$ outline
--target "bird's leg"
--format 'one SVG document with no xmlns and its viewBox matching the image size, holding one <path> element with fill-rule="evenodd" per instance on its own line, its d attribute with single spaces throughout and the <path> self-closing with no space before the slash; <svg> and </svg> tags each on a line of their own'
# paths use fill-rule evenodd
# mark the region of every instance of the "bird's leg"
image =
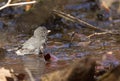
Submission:
<svg viewBox="0 0 120 81">
<path fill-rule="evenodd" d="M 44 56 L 43 46 L 41 46 L 39 50 L 40 50 L 39 53 L 40 58 L 41 57 L 45 57 Z"/>
<path fill-rule="evenodd" d="M 39 57 L 43 59 L 44 61 L 45 62 L 46 62 L 45 58 L 45 54 L 44 47 L 42 45 L 40 48 Z"/>
</svg>

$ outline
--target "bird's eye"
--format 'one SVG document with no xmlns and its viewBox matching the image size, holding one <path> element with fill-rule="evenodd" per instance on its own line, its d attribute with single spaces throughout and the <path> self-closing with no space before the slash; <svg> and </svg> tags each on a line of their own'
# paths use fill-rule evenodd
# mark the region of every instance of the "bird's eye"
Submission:
<svg viewBox="0 0 120 81">
<path fill-rule="evenodd" d="M 43 32 L 44 34 L 46 33 L 44 32 Z"/>
</svg>

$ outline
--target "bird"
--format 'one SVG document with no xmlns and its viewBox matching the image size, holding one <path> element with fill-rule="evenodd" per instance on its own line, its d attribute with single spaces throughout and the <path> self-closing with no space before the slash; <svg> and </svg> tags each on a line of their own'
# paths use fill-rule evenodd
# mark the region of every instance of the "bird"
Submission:
<svg viewBox="0 0 120 81">
<path fill-rule="evenodd" d="M 34 32 L 33 36 L 28 39 L 27 41 L 22 44 L 21 48 L 19 48 L 16 52 L 17 55 L 23 55 L 30 54 L 34 54 L 39 55 L 40 53 L 44 53 L 44 51 L 47 41 L 47 36 L 50 31 L 51 30 L 47 30 L 47 28 L 43 26 L 39 26 L 38 28 L 34 30 Z"/>
</svg>

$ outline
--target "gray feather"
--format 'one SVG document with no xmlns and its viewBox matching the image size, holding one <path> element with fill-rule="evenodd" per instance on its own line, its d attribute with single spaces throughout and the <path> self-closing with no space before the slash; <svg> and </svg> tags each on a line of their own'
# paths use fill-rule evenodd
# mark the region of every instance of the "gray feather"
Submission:
<svg viewBox="0 0 120 81">
<path fill-rule="evenodd" d="M 40 52 L 41 51 L 42 51 L 47 40 L 47 33 L 48 35 L 47 30 L 45 27 L 38 27 L 34 32 L 33 36 L 26 41 L 23 45 L 22 48 L 16 51 L 17 55 L 31 54 L 39 54 Z"/>
</svg>

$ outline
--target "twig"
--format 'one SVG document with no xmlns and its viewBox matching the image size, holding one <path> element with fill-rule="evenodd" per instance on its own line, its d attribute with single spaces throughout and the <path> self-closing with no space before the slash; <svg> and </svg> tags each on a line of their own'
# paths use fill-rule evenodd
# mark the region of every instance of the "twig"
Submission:
<svg viewBox="0 0 120 81">
<path fill-rule="evenodd" d="M 89 36 L 87 37 L 91 37 L 96 35 L 109 34 L 116 35 L 120 35 L 119 31 L 115 30 L 117 31 L 110 30 L 106 30 L 92 25 L 84 21 L 69 14 L 67 14 L 63 12 L 57 10 L 53 10 L 54 14 L 55 14 L 61 17 L 66 19 L 67 20 L 74 22 L 76 22 L 87 27 L 88 28 L 95 30 L 98 30 L 103 32 L 101 33 L 96 33 L 92 34 Z M 119 20 L 115 21 L 113 22 L 119 22 Z"/>
<path fill-rule="evenodd" d="M 94 26 L 86 22 L 75 17 L 69 14 L 67 14 L 63 12 L 55 10 L 53 10 L 54 13 L 61 17 L 65 18 L 67 20 L 71 20 L 69 21 L 76 22 L 82 24 L 91 29 L 97 30 L 105 32 L 107 32 L 107 30 L 100 28 Z M 109 31 L 108 30 L 108 32 L 109 32 Z"/>
<path fill-rule="evenodd" d="M 72 32 L 71 39 L 69 45 L 70 48 L 74 39 L 75 33 L 77 32 Z"/>
<path fill-rule="evenodd" d="M 102 35 L 110 33 L 108 32 L 103 32 L 101 33 L 94 33 L 88 36 L 88 38 L 90 38 L 96 35 Z"/>
<path fill-rule="evenodd" d="M 25 2 L 15 3 L 11 4 L 9 3 L 13 0 L 8 0 L 8 1 L 4 6 L 0 7 L 0 11 L 1 10 L 7 7 L 14 6 L 22 5 L 33 4 L 37 2 L 35 1 Z"/>
<path fill-rule="evenodd" d="M 116 19 L 118 20 L 113 20 L 113 24 L 120 23 L 120 19 Z"/>
<path fill-rule="evenodd" d="M 31 71 L 27 68 L 25 68 L 25 70 L 28 74 L 31 81 L 35 81 L 35 80 L 32 75 Z"/>
</svg>

